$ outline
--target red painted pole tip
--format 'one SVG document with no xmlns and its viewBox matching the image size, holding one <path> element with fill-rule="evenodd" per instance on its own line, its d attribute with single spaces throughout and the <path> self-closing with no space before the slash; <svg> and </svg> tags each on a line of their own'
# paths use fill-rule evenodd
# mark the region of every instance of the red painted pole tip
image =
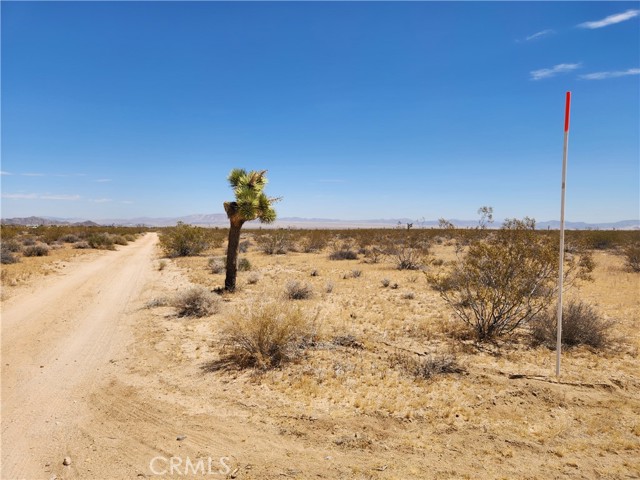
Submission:
<svg viewBox="0 0 640 480">
<path fill-rule="evenodd" d="M 567 90 L 566 95 L 565 116 L 564 131 L 567 132 L 569 131 L 570 114 L 571 92 Z"/>
</svg>

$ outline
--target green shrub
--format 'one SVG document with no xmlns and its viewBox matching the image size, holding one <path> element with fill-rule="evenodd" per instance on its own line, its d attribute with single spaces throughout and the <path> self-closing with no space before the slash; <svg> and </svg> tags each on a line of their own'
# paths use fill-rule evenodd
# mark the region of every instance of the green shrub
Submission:
<svg viewBox="0 0 640 480">
<path fill-rule="evenodd" d="M 535 220 L 527 218 L 523 220 L 506 220 L 502 228 L 484 239 L 472 240 L 467 252 L 453 267 L 451 271 L 437 275 L 428 275 L 428 279 L 444 300 L 453 310 L 457 316 L 473 329 L 478 341 L 486 341 L 510 333 L 542 312 L 551 304 L 555 297 L 558 272 L 558 244 L 553 238 L 535 234 Z M 587 279 L 594 266 L 587 254 L 581 256 L 569 255 L 564 272 L 567 286 L 579 279 Z"/>
<path fill-rule="evenodd" d="M 164 230 L 160 235 L 160 244 L 165 254 L 170 257 L 193 256 L 198 255 L 208 248 L 210 244 L 209 236 L 204 228 L 187 225 L 182 222 L 178 222 L 177 226 Z"/>
<path fill-rule="evenodd" d="M 114 241 L 111 235 L 105 232 L 101 232 L 99 233 L 94 233 L 88 236 L 86 240 L 90 248 L 99 249 L 115 250 Z"/>
<path fill-rule="evenodd" d="M 251 264 L 249 260 L 245 258 L 240 258 L 238 261 L 238 265 L 237 267 L 239 271 L 247 271 L 251 270 Z"/>
</svg>

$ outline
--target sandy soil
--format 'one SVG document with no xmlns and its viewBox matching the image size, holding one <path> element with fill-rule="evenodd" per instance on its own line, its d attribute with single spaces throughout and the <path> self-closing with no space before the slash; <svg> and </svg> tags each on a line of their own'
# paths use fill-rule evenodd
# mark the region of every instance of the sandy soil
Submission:
<svg viewBox="0 0 640 480">
<path fill-rule="evenodd" d="M 582 348 L 566 353 L 562 380 L 553 377 L 553 352 L 516 345 L 484 351 L 446 339 L 450 313 L 418 273 L 395 271 L 391 265 L 328 261 L 325 254 L 295 254 L 268 256 L 253 250 L 246 255 L 253 265 L 252 272 L 240 272 L 238 293 L 223 297 L 219 314 L 199 319 L 178 318 L 166 301 L 195 282 L 212 288 L 221 284 L 223 276 L 209 273 L 206 257 L 160 261 L 154 234 L 148 234 L 132 245 L 71 261 L 64 271 L 32 280 L 27 289 L 13 291 L 2 307 L 2 478 L 113 479 L 152 478 L 324 479 L 595 478 L 640 478 L 640 383 L 638 372 L 640 277 L 624 271 L 620 258 L 606 253 L 597 256 L 596 281 L 582 288 L 581 295 L 620 321 L 621 346 L 602 354 Z M 267 373 L 217 370 L 219 324 L 239 307 L 268 297 L 281 302 L 284 284 L 291 278 L 310 282 L 315 296 L 299 303 L 305 310 L 321 312 L 323 346 L 311 351 L 301 361 Z M 429 380 L 411 378 L 392 362 L 393 353 L 444 350 L 456 353 L 466 372 Z M 330 345 L 334 335 L 352 334 L 364 344 L 361 349 Z M 397 290 L 381 289 L 380 280 L 387 277 L 400 285 Z M 344 275 L 354 269 L 363 270 L 359 279 Z M 247 282 L 250 274 L 260 277 L 257 283 Z M 434 252 L 445 259 L 450 251 Z M 71 465 L 61 463 L 68 455 Z"/>
</svg>

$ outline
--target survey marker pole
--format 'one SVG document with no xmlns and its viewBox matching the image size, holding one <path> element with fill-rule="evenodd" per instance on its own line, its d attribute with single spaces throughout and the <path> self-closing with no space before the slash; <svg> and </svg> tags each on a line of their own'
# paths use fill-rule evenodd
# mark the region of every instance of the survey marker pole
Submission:
<svg viewBox="0 0 640 480">
<path fill-rule="evenodd" d="M 558 293 L 557 320 L 557 334 L 556 357 L 556 376 L 560 376 L 561 360 L 562 319 L 563 309 L 563 278 L 564 247 L 565 211 L 566 174 L 567 168 L 568 142 L 570 112 L 571 92 L 567 90 L 566 94 L 565 111 L 564 134 L 563 159 L 562 171 L 561 194 L 560 231 L 559 262 Z"/>
</svg>

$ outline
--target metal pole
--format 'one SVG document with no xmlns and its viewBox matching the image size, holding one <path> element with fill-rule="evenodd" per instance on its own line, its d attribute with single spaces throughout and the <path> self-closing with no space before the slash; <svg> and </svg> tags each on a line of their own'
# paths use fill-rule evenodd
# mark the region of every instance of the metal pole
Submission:
<svg viewBox="0 0 640 480">
<path fill-rule="evenodd" d="M 564 251 L 565 206 L 566 179 L 569 127 L 571 92 L 569 90 L 566 94 L 564 134 L 563 159 L 562 173 L 561 194 L 560 234 L 559 261 L 558 294 L 557 319 L 557 334 L 556 357 L 556 376 L 560 376 L 561 360 L 562 319 L 563 301 L 563 273 Z"/>
</svg>

